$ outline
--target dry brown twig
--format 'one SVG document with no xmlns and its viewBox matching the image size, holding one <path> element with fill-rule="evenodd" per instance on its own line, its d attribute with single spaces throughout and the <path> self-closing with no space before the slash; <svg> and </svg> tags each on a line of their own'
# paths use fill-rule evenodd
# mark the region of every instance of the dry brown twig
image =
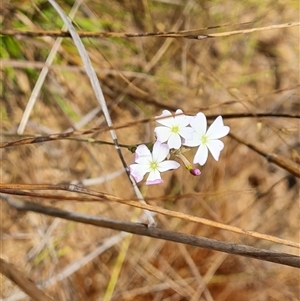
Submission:
<svg viewBox="0 0 300 301">
<path fill-rule="evenodd" d="M 30 211 L 44 214 L 50 216 L 57 217 L 86 224 L 122 231 L 135 234 L 177 242 L 223 252 L 257 259 L 300 268 L 300 257 L 295 255 L 250 247 L 250 246 L 221 241 L 172 231 L 164 230 L 159 228 L 149 227 L 145 224 L 128 222 L 116 220 L 82 214 L 36 204 L 31 202 L 25 202 L 21 200 L 9 197 L 2 194 L 1 196 L 9 205 L 18 210 L 23 211 Z M 136 202 L 139 206 L 142 204 Z"/>
<path fill-rule="evenodd" d="M 142 204 L 135 201 L 129 200 L 125 200 L 121 198 L 111 195 L 99 192 L 75 185 L 71 184 L 61 185 L 45 185 L 41 184 L 37 185 L 15 184 L 0 184 L 0 192 L 11 194 L 17 194 L 24 195 L 25 192 L 22 192 L 22 190 L 43 190 L 66 191 L 79 193 L 87 195 L 98 198 L 99 200 L 108 201 L 114 201 L 123 204 L 154 212 L 168 216 L 177 218 L 191 222 L 194 222 L 218 228 L 236 233 L 270 241 L 289 246 L 293 247 L 300 248 L 300 244 L 298 243 L 253 231 L 246 230 L 233 226 L 221 223 L 179 212 L 169 210 L 159 207 L 146 204 Z"/>
<path fill-rule="evenodd" d="M 280 29 L 298 26 L 300 25 L 300 22 L 287 22 L 289 23 L 278 24 L 260 27 L 245 29 L 211 33 L 205 33 L 205 31 L 224 27 L 225 26 L 215 26 L 211 27 L 187 30 L 182 31 L 162 32 L 134 33 L 103 32 L 88 32 L 78 31 L 78 35 L 82 38 L 108 38 L 112 37 L 125 38 L 156 37 L 169 38 L 181 38 L 194 39 L 201 40 L 209 38 L 215 38 L 233 36 L 231 35 L 246 34 L 270 30 Z M 35 31 L 28 30 L 20 31 L 18 30 L 4 29 L 0 30 L 0 34 L 4 35 L 13 36 L 18 36 L 39 37 L 43 36 L 60 37 L 71 37 L 70 33 L 65 31 L 51 30 L 33 30 Z M 252 22 L 248 22 L 246 23 L 242 23 L 237 25 L 248 24 Z"/>
<path fill-rule="evenodd" d="M 0 258 L 0 273 L 7 277 L 9 279 L 16 284 L 29 296 L 34 300 L 39 301 L 53 301 L 53 299 L 48 296 L 34 284 L 31 280 L 24 276 L 22 272 L 15 268 L 15 266 L 5 261 L 4 259 Z"/>
<path fill-rule="evenodd" d="M 77 130 L 68 132 L 36 137 L 23 138 L 18 140 L 14 141 L 5 142 L 0 144 L 0 148 L 4 148 L 28 144 L 32 144 L 39 143 L 56 140 L 69 139 L 70 137 L 74 137 L 91 134 L 98 132 L 102 132 L 107 131 L 113 129 L 119 129 L 132 126 L 137 124 L 146 123 L 156 120 L 152 118 L 150 119 L 145 119 L 111 127 L 106 126 L 106 127 L 87 129 L 89 130 Z M 231 132 L 229 136 L 233 139 L 246 146 L 259 154 L 265 158 L 270 162 L 275 164 L 297 177 L 300 178 L 300 170 L 298 165 L 294 162 L 288 159 L 272 153 L 268 153 L 258 146 L 243 139 L 237 136 Z M 272 117 L 277 117 L 294 118 L 299 119 L 300 115 L 265 113 L 255 113 L 251 114 L 247 113 L 241 113 L 239 114 L 225 114 L 221 116 L 225 119 L 235 118 Z M 209 119 L 213 119 L 217 117 L 216 115 L 210 115 L 206 117 Z"/>
<path fill-rule="evenodd" d="M 235 140 L 251 149 L 267 159 L 270 162 L 275 164 L 280 167 L 284 169 L 293 175 L 299 178 L 300 176 L 300 170 L 299 165 L 298 165 L 294 162 L 288 159 L 273 153 L 267 153 L 261 148 L 256 145 L 249 143 L 243 139 L 229 132 L 229 136 Z"/>
</svg>

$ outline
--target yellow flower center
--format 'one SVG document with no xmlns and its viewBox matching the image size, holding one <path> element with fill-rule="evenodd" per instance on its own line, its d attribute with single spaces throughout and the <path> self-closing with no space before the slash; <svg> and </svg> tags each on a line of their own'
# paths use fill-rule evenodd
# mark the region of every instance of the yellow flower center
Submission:
<svg viewBox="0 0 300 301">
<path fill-rule="evenodd" d="M 203 135 L 200 140 L 201 140 L 202 144 L 206 144 L 208 140 L 208 138 L 204 135 Z"/>
<path fill-rule="evenodd" d="M 151 163 L 150 161 L 150 167 L 152 170 L 156 170 L 158 166 L 157 162 L 152 161 Z"/>
<path fill-rule="evenodd" d="M 172 133 L 176 133 L 176 135 L 179 131 L 179 126 L 172 126 L 171 131 Z"/>
</svg>

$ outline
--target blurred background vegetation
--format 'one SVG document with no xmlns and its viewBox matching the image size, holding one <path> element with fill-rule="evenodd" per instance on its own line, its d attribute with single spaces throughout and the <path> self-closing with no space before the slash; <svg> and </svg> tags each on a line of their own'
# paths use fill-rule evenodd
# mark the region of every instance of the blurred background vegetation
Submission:
<svg viewBox="0 0 300 301">
<path fill-rule="evenodd" d="M 99 250 L 116 232 L 52 218 L 34 213 L 19 213 L 1 202 L 1 252 L 3 257 L 27 273 L 34 282 L 41 283 L 54 279 L 44 290 L 56 300 L 300 300 L 299 271 L 288 267 L 148 238 L 132 236 Z M 256 113 L 299 114 L 299 26 L 199 40 L 152 37 L 130 38 L 82 38 L 98 76 L 114 125 L 160 116 L 162 110 L 180 108 L 189 115 L 201 111 L 208 115 L 236 113 Z M 162 185 L 147 187 L 140 185 L 145 197 L 158 197 L 151 204 L 299 242 L 299 180 L 230 137 L 225 137 L 225 147 L 217 163 L 210 157 L 200 177 L 192 177 L 182 166 L 178 171 L 162 174 L 165 181 Z M 74 9 L 73 25 L 80 31 L 95 32 L 124 32 L 137 33 L 201 29 L 200 34 L 225 32 L 299 21 L 299 1 L 256 1 L 145 0 L 99 1 L 58 1 L 67 14 Z M 1 182 L 36 184 L 94 180 L 89 188 L 126 198 L 133 198 L 134 194 L 114 147 L 78 141 L 59 141 L 1 149 Z M 57 133 L 72 129 L 87 129 L 106 125 L 76 48 L 70 38 L 64 38 L 50 66 L 26 125 L 24 134 L 31 135 Z M 15 35 L 0 35 L 1 75 L 1 141 L 17 140 L 16 134 L 41 71 L 56 40 L 51 35 L 40 37 Z M 251 118 L 224 119 L 224 123 L 230 126 L 232 133 L 270 153 L 278 154 L 299 164 L 299 119 L 285 118 Z M 1 29 L 19 31 L 60 30 L 64 24 L 48 1 L 17 1 L 1 0 Z M 156 220 L 161 228 L 227 241 L 233 241 L 259 247 L 297 254 L 295 249 L 184 221 L 157 215 Z M 79 202 L 50 202 L 59 208 L 123 220 L 135 220 L 143 213 L 139 210 L 118 204 Z M 155 124 L 151 122 L 117 130 L 119 142 L 128 145 L 154 140 L 153 129 Z M 27 300 L 11 282 L 2 277 L 1 297 L 5 300 Z M 112 141 L 108 132 L 91 136 L 100 141 Z M 125 147 L 123 154 L 128 165 L 133 162 L 133 155 Z M 75 268 L 67 277 L 55 277 L 69 267 Z M 193 152 L 187 156 L 192 160 Z"/>
</svg>

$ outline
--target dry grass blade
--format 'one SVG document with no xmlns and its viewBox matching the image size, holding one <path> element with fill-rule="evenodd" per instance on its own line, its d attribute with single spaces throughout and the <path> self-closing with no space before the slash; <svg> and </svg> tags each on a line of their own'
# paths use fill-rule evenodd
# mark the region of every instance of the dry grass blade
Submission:
<svg viewBox="0 0 300 301">
<path fill-rule="evenodd" d="M 197 39 L 201 40 L 202 39 L 209 38 L 226 37 L 239 34 L 247 34 L 251 33 L 264 31 L 277 29 L 281 29 L 291 27 L 299 26 L 300 22 L 289 22 L 289 23 L 273 25 L 255 28 L 238 30 L 225 32 L 220 33 L 204 34 L 203 35 L 193 34 L 184 37 L 186 37 L 192 39 Z"/>
<path fill-rule="evenodd" d="M 276 24 L 267 26 L 245 29 L 212 33 L 206 34 L 205 32 L 210 29 L 218 28 L 222 28 L 222 26 L 218 26 L 196 29 L 187 30 L 183 31 L 161 32 L 135 33 L 128 33 L 106 32 L 78 32 L 78 35 L 82 38 L 108 38 L 112 37 L 125 38 L 156 37 L 167 38 L 183 38 L 203 40 L 203 39 L 208 38 L 226 37 L 234 35 L 243 34 L 247 34 L 271 30 L 288 28 L 291 27 L 299 26 L 300 22 L 287 22 L 289 23 Z M 41 36 L 64 37 L 69 37 L 71 36 L 69 32 L 50 30 L 37 30 L 31 31 L 27 30 L 25 31 L 9 30 L 0 30 L 0 34 L 4 35 L 17 36 L 25 36 L 36 37 Z M 240 25 L 246 23 L 241 23 Z"/>
<path fill-rule="evenodd" d="M 127 235 L 122 242 L 121 248 L 120 251 L 118 258 L 117 258 L 113 269 L 111 275 L 110 280 L 107 287 L 103 300 L 104 301 L 110 301 L 112 297 L 114 291 L 119 277 L 120 272 L 125 261 L 126 255 L 131 242 L 132 236 L 133 235 Z"/>
<path fill-rule="evenodd" d="M 17 131 L 18 134 L 23 134 L 31 113 L 40 93 L 42 87 L 47 76 L 49 69 L 49 67 L 52 63 L 63 40 L 60 36 L 55 42 L 45 62 L 45 66 L 44 66 L 34 87 L 25 109 Z M 76 1 L 69 15 L 70 19 L 72 20 L 76 13 L 82 1 L 80 0 L 81 1 Z M 62 30 L 66 30 L 66 26 L 64 26 Z"/>
<path fill-rule="evenodd" d="M 24 292 L 34 300 L 37 301 L 53 301 L 53 299 L 44 294 L 31 280 L 26 277 L 18 270 L 11 264 L 0 258 L 0 273 L 2 274 L 19 286 Z"/>
<path fill-rule="evenodd" d="M 126 235 L 127 234 L 123 232 L 110 237 L 103 242 L 92 251 L 73 263 L 64 268 L 58 273 L 41 283 L 40 287 L 45 288 L 54 285 L 58 282 L 60 282 L 69 277 L 84 266 L 93 260 L 101 254 L 109 249 L 118 243 L 121 242 Z M 17 301 L 27 296 L 23 292 L 19 292 L 4 300 L 11 301 Z"/>
<path fill-rule="evenodd" d="M 260 233 L 255 231 L 246 230 L 233 226 L 213 221 L 203 218 L 194 216 L 180 212 L 173 211 L 169 210 L 159 207 L 146 204 L 142 204 L 135 201 L 129 200 L 125 200 L 115 196 L 87 189 L 79 186 L 73 185 L 29 185 L 7 184 L 0 184 L 0 192 L 12 194 L 18 194 L 22 189 L 33 190 L 53 190 L 57 191 L 60 190 L 85 194 L 90 196 L 99 198 L 99 200 L 113 201 L 135 207 L 154 212 L 168 216 L 178 218 L 186 221 L 198 223 L 236 233 L 261 239 L 293 247 L 300 249 L 300 243 L 298 243 L 269 235 Z M 22 191 L 20 194 L 22 195 Z"/>
<path fill-rule="evenodd" d="M 81 40 L 72 24 L 64 12 L 60 7 L 55 0 L 48 0 L 60 16 L 64 22 L 76 46 L 85 67 L 88 75 L 96 97 L 103 112 L 106 121 L 108 126 L 112 128 L 112 122 L 100 84 L 88 54 Z M 116 150 L 123 165 L 127 173 L 128 177 L 135 192 L 138 198 L 141 203 L 145 204 L 145 201 L 133 177 L 130 173 L 119 146 L 116 133 L 114 129 L 110 128 L 110 133 L 115 145 Z M 149 225 L 151 227 L 155 227 L 156 223 L 153 218 L 150 212 L 145 209 L 145 213 L 148 219 Z"/>
</svg>

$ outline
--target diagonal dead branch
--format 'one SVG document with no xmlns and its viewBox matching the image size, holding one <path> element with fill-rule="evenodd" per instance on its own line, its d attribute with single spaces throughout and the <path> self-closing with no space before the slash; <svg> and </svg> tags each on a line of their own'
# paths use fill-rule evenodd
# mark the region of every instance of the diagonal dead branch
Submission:
<svg viewBox="0 0 300 301">
<path fill-rule="evenodd" d="M 111 130 L 116 130 L 126 128 L 140 124 L 147 123 L 158 120 L 154 118 L 145 118 L 147 119 L 142 119 L 125 123 L 120 125 L 97 127 L 85 130 L 76 130 L 67 132 L 41 136 L 30 137 L 22 138 L 18 140 L 5 142 L 0 143 L 0 148 L 4 148 L 22 145 L 29 144 L 41 143 L 49 141 L 68 139 L 68 138 L 82 135 L 86 135 L 105 132 Z M 283 118 L 300 119 L 300 115 L 296 114 L 275 113 L 269 112 L 264 113 L 240 113 L 222 114 L 222 119 L 229 119 L 252 118 L 258 118 L 262 117 L 271 118 Z M 212 114 L 214 115 L 208 115 L 206 116 L 208 120 L 212 120 L 218 117 L 219 115 Z"/>
<path fill-rule="evenodd" d="M 11 264 L 0 258 L 0 273 L 7 277 L 9 279 L 16 284 L 29 296 L 34 300 L 39 301 L 53 301 L 53 299 L 43 293 L 43 291 L 38 288 L 31 280 L 26 277 L 18 270 Z"/>
<path fill-rule="evenodd" d="M 21 211 L 30 211 L 61 218 L 82 223 L 131 233 L 181 243 L 218 251 L 240 256 L 249 257 L 260 260 L 272 262 L 288 266 L 300 268 L 300 256 L 284 253 L 266 250 L 229 242 L 224 242 L 212 239 L 171 231 L 160 229 L 161 228 L 148 227 L 144 224 L 121 221 L 99 217 L 77 213 L 59 209 L 52 207 L 40 205 L 30 202 L 25 202 L 21 200 L 6 197 L 2 194 L 2 198 L 12 207 Z"/>
<path fill-rule="evenodd" d="M 255 231 L 245 230 L 234 226 L 221 223 L 213 221 L 203 218 L 183 213 L 165 209 L 160 207 L 140 203 L 135 201 L 122 199 L 115 196 L 87 189 L 79 186 L 73 185 L 42 185 L 6 184 L 0 184 L 0 192 L 11 194 L 18 194 L 18 190 L 19 191 L 23 189 L 32 190 L 53 190 L 57 191 L 60 190 L 72 192 L 80 193 L 99 198 L 99 200 L 108 201 L 113 201 L 130 206 L 148 210 L 154 212 L 168 216 L 178 218 L 186 221 L 193 222 L 229 231 L 236 233 L 253 237 L 274 242 L 280 244 L 286 245 L 300 249 L 300 244 L 292 241 L 283 239 L 269 235 L 260 233 Z"/>
<path fill-rule="evenodd" d="M 275 164 L 289 172 L 295 176 L 299 178 L 300 178 L 300 170 L 299 165 L 298 165 L 294 162 L 288 159 L 272 153 L 267 153 L 262 149 L 256 145 L 250 143 L 231 133 L 227 134 L 235 140 L 253 150 L 259 154 L 264 157 L 270 162 Z"/>
</svg>

